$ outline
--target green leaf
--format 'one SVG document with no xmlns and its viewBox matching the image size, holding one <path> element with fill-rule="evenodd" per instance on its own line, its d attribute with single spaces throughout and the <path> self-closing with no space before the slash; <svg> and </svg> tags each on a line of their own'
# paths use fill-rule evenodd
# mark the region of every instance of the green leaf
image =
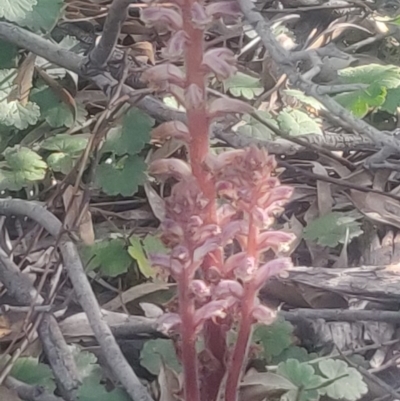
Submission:
<svg viewBox="0 0 400 401">
<path fill-rule="evenodd" d="M 146 256 L 141 243 L 140 238 L 131 237 L 130 240 L 131 245 L 128 248 L 128 252 L 133 259 L 135 259 L 139 269 L 143 275 L 147 278 L 154 277 L 156 273 L 149 262 Z"/>
<path fill-rule="evenodd" d="M 130 240 L 131 245 L 128 247 L 128 251 L 131 257 L 135 259 L 142 274 L 147 278 L 154 277 L 156 273 L 152 267 L 148 260 L 148 253 L 153 252 L 164 252 L 167 250 L 159 239 L 151 235 L 147 235 L 142 241 L 139 237 L 131 237 Z"/>
<path fill-rule="evenodd" d="M 120 194 L 124 196 L 132 196 L 137 192 L 138 186 L 144 183 L 146 179 L 145 171 L 147 167 L 142 157 L 136 156 L 128 156 L 116 161 L 111 162 L 107 161 L 99 165 L 96 170 L 95 182 L 107 195 L 116 195 Z"/>
<path fill-rule="evenodd" d="M 381 105 L 380 110 L 385 111 L 389 112 L 387 113 L 395 114 L 397 109 L 400 105 L 400 88 L 395 88 L 393 89 L 389 89 L 387 90 L 387 94 L 385 100 L 385 102 Z"/>
<path fill-rule="evenodd" d="M 21 19 L 24 18 L 27 13 L 33 10 L 33 7 L 37 4 L 37 0 L 0 0 L 0 18 L 4 18 L 8 20 L 13 22 L 17 22 Z"/>
<path fill-rule="evenodd" d="M 313 389 L 318 387 L 322 382 L 322 378 L 316 375 L 312 366 L 305 363 L 301 363 L 295 359 L 290 359 L 278 365 L 277 373 L 289 379 L 299 389 L 289 391 L 284 397 L 288 400 L 292 401 L 297 400 L 301 401 L 316 400 L 319 398 L 318 391 Z"/>
<path fill-rule="evenodd" d="M 59 99 L 55 92 L 49 87 L 46 86 L 42 88 L 33 90 L 30 99 L 36 103 L 40 108 L 41 117 L 53 128 L 64 127 L 62 126 L 71 127 L 74 123 L 74 117 L 70 107 Z M 86 109 L 81 104 L 77 103 L 77 111 L 76 122 L 82 124 L 85 120 L 87 113 Z"/>
<path fill-rule="evenodd" d="M 272 140 L 276 135 L 266 126 L 253 117 L 249 115 L 244 115 L 242 119 L 246 124 L 239 126 L 237 130 L 238 133 L 245 136 L 249 136 L 255 139 L 266 140 Z M 278 128 L 278 124 L 271 114 L 265 111 L 256 111 L 257 115 L 264 120 L 265 120 L 274 126 Z"/>
<path fill-rule="evenodd" d="M 302 92 L 298 90 L 291 89 L 284 90 L 284 92 L 287 96 L 295 97 L 294 98 L 316 110 L 320 110 L 324 108 L 323 107 L 322 104 L 312 97 L 306 95 Z"/>
<path fill-rule="evenodd" d="M 21 130 L 28 128 L 28 126 L 36 124 L 40 116 L 40 109 L 35 103 L 29 102 L 25 105 L 23 105 L 16 100 L 7 103 L 4 101 L 0 103 L 0 122 L 8 126 L 13 126 L 18 129 Z"/>
<path fill-rule="evenodd" d="M 311 361 L 319 356 L 315 353 L 310 353 L 304 348 L 296 346 L 290 346 L 283 350 L 280 354 L 275 357 L 271 358 L 271 364 L 276 365 L 289 359 L 296 359 L 301 363 Z"/>
<path fill-rule="evenodd" d="M 300 110 L 295 110 L 288 107 L 281 112 L 279 114 L 277 118 L 280 128 L 284 131 L 293 136 L 305 135 L 310 134 L 322 134 L 321 129 L 316 120 L 311 118 L 308 114 Z"/>
<path fill-rule="evenodd" d="M 320 389 L 319 392 L 322 395 L 326 395 L 331 398 L 338 399 L 345 399 L 351 401 L 355 401 L 361 398 L 368 391 L 368 387 L 363 380 L 362 375 L 354 368 L 350 367 L 343 361 L 331 359 L 320 361 L 318 367 L 322 374 L 328 379 L 335 381 L 329 385 Z"/>
<path fill-rule="evenodd" d="M 18 48 L 12 44 L 8 42 L 1 40 L 0 41 L 0 55 L 1 53 L 0 62 L 0 69 L 16 68 L 16 60 L 18 53 Z"/>
<path fill-rule="evenodd" d="M 358 83 L 371 85 L 371 83 L 375 83 L 381 87 L 388 88 L 396 88 L 400 86 L 400 67 L 392 65 L 387 65 L 369 64 L 367 65 L 343 69 L 338 72 L 342 83 L 349 84 Z"/>
<path fill-rule="evenodd" d="M 79 401 L 131 401 L 131 399 L 123 390 L 118 388 L 113 390 L 114 391 L 107 392 L 106 388 L 95 380 L 91 378 L 87 378 L 83 380 L 78 392 Z"/>
<path fill-rule="evenodd" d="M 103 376 L 101 367 L 97 362 L 96 356 L 91 353 L 83 351 L 77 346 L 73 346 L 72 350 L 79 375 L 82 384 L 78 390 L 79 401 L 129 401 L 130 399 L 122 389 L 116 389 L 108 393 L 105 387 L 101 382 Z"/>
<path fill-rule="evenodd" d="M 255 330 L 253 336 L 253 341 L 262 345 L 263 349 L 263 354 L 267 361 L 267 362 L 271 362 L 272 358 L 279 355 L 293 343 L 293 326 L 288 322 L 280 318 L 270 325 L 258 325 Z"/>
<path fill-rule="evenodd" d="M 29 28 L 34 31 L 43 31 L 47 32 L 51 30 L 55 25 L 61 15 L 61 11 L 63 6 L 63 0 L 36 0 L 37 2 L 34 6 L 32 10 L 26 13 L 24 17 L 16 21 L 20 26 L 24 26 Z"/>
<path fill-rule="evenodd" d="M 87 145 L 88 138 L 76 135 L 60 134 L 47 139 L 42 143 L 41 148 L 46 150 L 55 151 L 47 159 L 47 163 L 54 171 L 61 172 L 64 174 L 68 174 Z"/>
<path fill-rule="evenodd" d="M 171 340 L 167 339 L 158 339 L 156 340 L 150 340 L 146 342 L 141 352 L 141 365 L 154 375 L 158 375 L 160 371 L 161 363 L 162 362 L 174 370 L 175 372 L 180 373 L 182 370 L 181 366 L 176 357 L 175 349 Z"/>
<path fill-rule="evenodd" d="M 97 357 L 93 353 L 84 351 L 77 345 L 73 345 L 70 347 L 73 355 L 79 376 L 81 380 L 90 377 L 94 380 L 96 380 L 100 383 L 102 376 L 101 368 L 97 362 Z"/>
<path fill-rule="evenodd" d="M 144 145 L 150 141 L 150 133 L 154 124 L 154 120 L 136 108 L 131 108 L 126 114 L 123 119 L 122 128 L 110 130 L 107 136 L 106 142 L 102 148 L 102 152 L 105 153 L 111 152 L 119 156 L 127 154 L 134 155 L 138 153 L 143 149 Z"/>
<path fill-rule="evenodd" d="M 114 277 L 127 272 L 128 269 L 132 262 L 132 260 L 126 249 L 125 242 L 120 239 L 111 239 L 98 242 L 93 245 L 83 249 L 83 258 L 89 269 L 99 269 L 103 275 L 107 276 Z"/>
<path fill-rule="evenodd" d="M 358 216 L 353 216 L 349 214 L 335 212 L 331 212 L 310 222 L 303 231 L 304 238 L 307 240 L 314 241 L 322 246 L 335 247 L 340 243 L 344 243 L 345 242 L 347 230 L 349 231 L 349 240 L 362 234 L 361 223 L 357 221 Z"/>
<path fill-rule="evenodd" d="M 30 385 L 37 385 L 42 386 L 51 393 L 53 393 L 56 387 L 54 381 L 52 372 L 49 366 L 38 362 L 38 358 L 28 357 L 22 357 L 17 359 L 11 371 L 11 376 L 12 376 L 21 381 Z"/>
<path fill-rule="evenodd" d="M 12 126 L 20 130 L 25 129 L 30 125 L 36 124 L 40 116 L 40 110 L 37 104 L 30 102 L 23 106 L 18 100 L 8 101 L 7 99 L 11 92 L 15 87 L 13 82 L 17 73 L 17 69 L 2 69 L 0 72 L 0 124 L 3 124 L 7 126 Z"/>
<path fill-rule="evenodd" d="M 360 90 L 348 93 L 345 93 L 337 95 L 334 98 L 337 102 L 350 111 L 357 117 L 362 118 L 371 110 L 369 109 L 378 108 L 384 104 L 386 99 L 387 93 L 387 89 L 383 86 L 381 86 L 379 80 L 368 88 L 364 90 Z"/>
<path fill-rule="evenodd" d="M 264 90 L 263 86 L 260 79 L 252 76 L 239 72 L 233 76 L 224 81 L 223 85 L 225 92 L 228 91 L 235 97 L 243 97 L 251 101 L 253 98 L 262 94 Z"/>
<path fill-rule="evenodd" d="M 15 191 L 44 178 L 46 173 L 47 165 L 38 154 L 27 148 L 14 147 L 6 150 L 4 155 L 6 163 L 4 167 L 0 168 L 0 190 L 8 189 Z"/>
</svg>

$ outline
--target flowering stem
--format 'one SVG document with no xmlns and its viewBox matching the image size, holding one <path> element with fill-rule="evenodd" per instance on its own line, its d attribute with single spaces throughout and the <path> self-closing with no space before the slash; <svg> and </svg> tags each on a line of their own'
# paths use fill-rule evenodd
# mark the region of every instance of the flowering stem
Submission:
<svg viewBox="0 0 400 401">
<path fill-rule="evenodd" d="M 186 0 L 182 8 L 183 28 L 189 40 L 185 53 L 186 81 L 187 88 L 195 85 L 200 91 L 202 98 L 201 104 L 194 108 L 187 107 L 187 123 L 191 138 L 189 145 L 190 164 L 194 175 L 208 203 L 205 223 L 216 223 L 216 188 L 208 172 L 204 170 L 204 163 L 209 151 L 209 138 L 210 122 L 207 113 L 207 102 L 206 81 L 204 73 L 201 69 L 204 51 L 204 31 L 193 26 L 191 12 L 194 0 Z M 222 370 L 226 346 L 225 336 L 219 327 L 212 322 L 206 325 L 205 343 L 208 350 L 220 361 Z M 213 380 L 207 382 L 203 391 L 210 396 L 217 394 L 219 385 L 225 372 L 221 371 L 212 375 Z M 220 250 L 214 253 L 219 262 L 217 264 L 222 265 L 223 254 Z M 204 271 L 212 264 L 212 258 L 206 258 L 203 264 Z M 185 380 L 185 388 L 193 385 Z M 184 304 L 188 301 L 183 298 L 179 303 Z M 183 350 L 191 344 L 183 343 Z M 183 363 L 186 370 L 186 363 L 184 359 Z M 195 400 L 190 397 L 185 400 Z M 186 104 L 190 104 L 188 97 Z M 187 363 L 192 362 L 187 359 Z"/>
<path fill-rule="evenodd" d="M 236 401 L 238 394 L 238 387 L 244 367 L 244 363 L 247 358 L 249 345 L 251 337 L 253 320 L 252 313 L 254 306 L 256 295 L 256 291 L 253 280 L 244 284 L 244 293 L 241 302 L 240 314 L 241 318 L 239 331 L 234 350 L 232 355 L 230 367 L 227 379 L 225 391 L 225 401 Z M 254 263 L 258 265 L 257 238 L 259 230 L 253 222 L 253 217 L 250 213 L 249 222 L 249 233 L 247 241 L 247 256 L 254 259 Z"/>
<path fill-rule="evenodd" d="M 187 270 L 183 272 L 183 274 L 178 283 L 179 303 L 181 321 L 182 357 L 182 362 L 184 370 L 184 377 L 185 387 L 184 385 L 185 400 L 200 401 L 200 396 L 197 364 L 196 337 L 194 317 L 195 308 L 194 301 L 189 291 L 191 278 L 191 273 Z"/>
<path fill-rule="evenodd" d="M 225 401 L 236 401 L 238 393 L 237 389 L 240 379 L 245 359 L 248 353 L 249 342 L 251 335 L 253 319 L 251 314 L 254 303 L 254 292 L 249 288 L 245 288 L 245 297 L 243 300 L 241 311 L 241 321 L 240 328 L 231 360 L 230 368 L 227 379 L 225 391 Z M 247 285 L 251 287 L 251 284 Z"/>
</svg>

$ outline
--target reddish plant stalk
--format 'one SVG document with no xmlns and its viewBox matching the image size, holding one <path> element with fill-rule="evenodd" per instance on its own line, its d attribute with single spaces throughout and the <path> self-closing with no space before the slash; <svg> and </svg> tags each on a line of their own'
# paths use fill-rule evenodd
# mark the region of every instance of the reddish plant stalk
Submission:
<svg viewBox="0 0 400 401">
<path fill-rule="evenodd" d="M 155 138 L 175 137 L 187 143 L 190 163 L 174 158 L 153 161 L 149 170 L 155 176 L 171 175 L 178 180 L 166 201 L 166 218 L 162 223 L 163 241 L 171 250 L 170 254 L 152 254 L 153 265 L 167 271 L 176 280 L 178 288 L 179 313 L 168 313 L 160 319 L 166 331 L 178 329 L 181 339 L 180 355 L 183 367 L 185 401 L 214 401 L 219 393 L 222 381 L 228 369 L 224 401 L 236 401 L 238 388 L 248 355 L 253 322 L 270 323 L 273 315 L 269 308 L 260 304 L 257 299 L 258 291 L 266 280 L 291 264 L 285 257 L 259 266 L 259 253 L 269 249 L 278 250 L 293 239 L 290 235 L 268 229 L 274 216 L 291 196 L 293 189 L 283 186 L 271 175 L 276 163 L 265 151 L 252 147 L 246 149 L 228 151 L 218 155 L 209 154 L 209 134 L 211 121 L 222 118 L 229 113 L 251 113 L 253 108 L 242 101 L 222 98 L 207 102 L 207 75 L 212 74 L 220 81 L 231 77 L 236 71 L 234 54 L 226 48 L 217 48 L 204 52 L 204 32 L 215 17 L 238 15 L 235 1 L 204 2 L 200 0 L 173 0 L 176 9 L 151 6 L 143 10 L 142 18 L 150 24 L 165 23 L 171 28 L 173 34 L 164 54 L 171 59 L 184 56 L 185 73 L 171 63 L 154 66 L 143 74 L 154 87 L 164 87 L 165 83 L 171 84 L 171 91 L 186 108 L 187 125 L 176 121 L 162 124 L 155 129 Z M 239 333 L 232 353 L 228 352 L 226 341 L 227 333 L 237 321 L 239 325 Z M 239 242 L 242 250 L 233 255 L 225 257 L 224 246 L 235 240 Z M 199 361 L 196 349 L 197 333 L 204 335 L 205 348 Z M 232 201 L 231 205 L 222 202 L 218 204 L 218 199 Z"/>
<path fill-rule="evenodd" d="M 192 272 L 188 268 L 182 275 L 182 276 L 178 283 L 179 303 L 179 307 L 182 324 L 181 336 L 182 340 L 182 363 L 184 370 L 184 380 L 185 384 L 184 389 L 185 400 L 200 401 L 200 396 L 198 374 L 196 343 L 196 335 L 194 319 L 194 314 L 195 308 L 194 301 L 189 291 Z"/>
<path fill-rule="evenodd" d="M 256 290 L 254 286 L 254 281 L 249 282 L 244 284 L 244 294 L 241 301 L 240 314 L 240 326 L 238 335 L 231 359 L 225 390 L 225 401 L 236 401 L 238 394 L 238 388 L 242 373 L 245 367 L 244 365 L 247 358 L 249 345 L 251 337 L 253 320 L 252 313 L 254 306 L 256 294 Z M 253 222 L 253 217 L 250 213 L 249 220 L 249 233 L 247 241 L 247 255 L 254 258 L 254 262 L 257 266 L 259 257 L 257 249 L 257 239 L 259 230 Z"/>
<path fill-rule="evenodd" d="M 183 28 L 189 40 L 185 55 L 186 79 L 186 86 L 196 85 L 200 89 L 203 98 L 200 107 L 193 108 L 187 107 L 187 125 L 190 133 L 189 152 L 190 162 L 192 170 L 204 195 L 209 201 L 205 223 L 216 223 L 216 200 L 217 196 L 215 186 L 210 176 L 204 169 L 204 163 L 209 151 L 209 136 L 210 124 L 207 112 L 207 98 L 205 74 L 200 67 L 203 61 L 204 47 L 204 34 L 203 30 L 195 28 L 192 23 L 191 8 L 194 2 L 193 0 L 186 0 L 182 6 Z M 197 357 L 195 349 L 195 333 L 190 321 L 194 312 L 194 305 L 188 305 L 190 294 L 186 295 L 190 282 L 190 277 L 179 284 L 179 294 L 180 314 L 182 318 L 182 348 L 183 356 L 182 360 L 185 377 L 185 400 L 197 401 L 200 393 L 199 388 L 197 365 Z M 209 334 L 205 336 L 206 346 L 211 352 L 222 364 L 225 353 L 225 340 L 222 329 L 210 321 L 206 329 Z M 207 382 L 203 392 L 211 397 L 217 394 L 219 385 L 222 379 L 224 372 L 215 375 L 213 382 Z M 222 252 L 220 251 L 214 254 L 219 261 L 222 265 Z M 210 258 L 205 259 L 203 269 L 207 270 L 206 264 L 210 265 Z M 186 95 L 187 104 L 191 103 Z"/>
</svg>

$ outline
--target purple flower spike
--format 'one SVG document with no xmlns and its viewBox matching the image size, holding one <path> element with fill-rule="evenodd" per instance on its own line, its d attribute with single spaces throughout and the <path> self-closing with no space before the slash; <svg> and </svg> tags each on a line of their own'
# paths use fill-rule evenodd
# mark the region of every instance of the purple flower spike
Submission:
<svg viewBox="0 0 400 401">
<path fill-rule="evenodd" d="M 225 16 L 229 16 L 235 18 L 241 17 L 241 11 L 239 6 L 236 1 L 217 1 L 210 4 L 206 6 L 206 10 L 207 14 L 216 18 L 220 18 Z"/>
<path fill-rule="evenodd" d="M 203 61 L 203 65 L 208 73 L 210 71 L 214 73 L 217 79 L 221 81 L 229 78 L 235 74 L 237 70 L 236 65 L 236 60 L 233 53 L 229 49 L 223 48 L 210 49 L 204 56 Z"/>
<path fill-rule="evenodd" d="M 183 24 L 182 17 L 178 12 L 170 8 L 160 7 L 148 7 L 141 10 L 141 20 L 149 26 L 153 26 L 161 24 L 166 24 L 171 30 L 177 31 L 181 29 Z"/>
</svg>

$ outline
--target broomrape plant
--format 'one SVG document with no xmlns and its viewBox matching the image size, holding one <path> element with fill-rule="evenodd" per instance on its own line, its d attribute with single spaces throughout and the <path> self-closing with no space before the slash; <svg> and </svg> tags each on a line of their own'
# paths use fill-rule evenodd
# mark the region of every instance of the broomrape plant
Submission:
<svg viewBox="0 0 400 401">
<path fill-rule="evenodd" d="M 161 223 L 162 241 L 171 249 L 168 254 L 151 254 L 151 263 L 172 277 L 177 282 L 178 300 L 176 310 L 172 309 L 159 320 L 162 327 L 170 333 L 177 333 L 176 349 L 183 366 L 183 396 L 186 401 L 211 401 L 220 397 L 226 401 L 236 401 L 240 381 L 247 362 L 253 323 L 270 324 L 277 313 L 259 302 L 258 293 L 268 279 L 291 265 L 290 258 L 277 257 L 294 239 L 292 234 L 271 229 L 275 218 L 282 211 L 292 194 L 292 187 L 282 186 L 275 174 L 276 160 L 264 150 L 253 147 L 244 149 L 225 151 L 217 155 L 210 151 L 209 133 L 212 122 L 225 118 L 230 113 L 250 113 L 253 107 L 241 101 L 224 98 L 209 100 L 206 92 L 208 80 L 213 77 L 222 81 L 236 73 L 234 53 L 225 48 L 216 48 L 205 51 L 204 34 L 207 28 L 215 19 L 240 17 L 240 11 L 235 1 L 206 2 L 190 0 L 173 0 L 165 6 L 152 3 L 142 10 L 142 20 L 151 27 L 160 24 L 171 31 L 171 37 L 163 53 L 166 62 L 151 68 L 144 73 L 144 78 L 153 89 L 171 93 L 186 110 L 187 123 L 172 121 L 160 125 L 152 132 L 158 140 L 172 137 L 184 141 L 188 150 L 188 162 L 173 158 L 154 161 L 148 169 L 153 176 L 172 177 L 177 181 L 166 201 L 166 219 Z M 236 331 L 234 346 L 228 346 L 228 333 Z M 195 346 L 199 337 L 204 340 L 204 349 L 198 353 Z M 172 63 L 183 59 L 185 64 L 183 70 Z"/>
</svg>

